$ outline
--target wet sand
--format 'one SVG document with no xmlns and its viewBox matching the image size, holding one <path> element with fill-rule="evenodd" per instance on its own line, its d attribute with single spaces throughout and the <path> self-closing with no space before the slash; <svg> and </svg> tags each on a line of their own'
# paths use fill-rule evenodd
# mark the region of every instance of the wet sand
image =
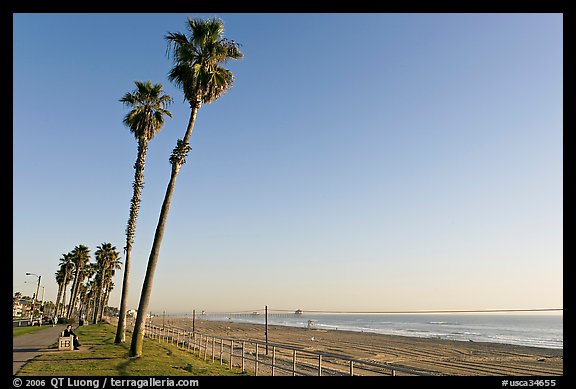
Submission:
<svg viewBox="0 0 576 389">
<path fill-rule="evenodd" d="M 490 343 L 457 341 L 399 336 L 338 330 L 311 329 L 273 325 L 268 325 L 268 342 L 291 345 L 305 349 L 343 355 L 363 360 L 389 364 L 440 375 L 463 376 L 563 376 L 563 350 Z M 236 340 L 252 340 L 265 341 L 265 326 L 261 324 L 254 324 L 205 320 L 195 319 L 195 331 L 207 335 L 229 338 Z M 192 330 L 192 318 L 171 318 L 167 324 L 188 330 Z"/>
</svg>

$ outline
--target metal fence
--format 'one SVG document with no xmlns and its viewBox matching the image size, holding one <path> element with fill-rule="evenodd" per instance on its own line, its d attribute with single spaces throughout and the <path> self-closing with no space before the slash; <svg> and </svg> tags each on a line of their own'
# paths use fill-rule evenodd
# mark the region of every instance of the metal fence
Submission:
<svg viewBox="0 0 576 389">
<path fill-rule="evenodd" d="M 13 327 L 30 326 L 32 322 L 29 317 L 26 319 L 13 319 Z"/>
<path fill-rule="evenodd" d="M 398 375 L 421 376 L 430 376 L 435 374 L 392 365 L 361 360 L 345 356 L 300 348 L 289 345 L 263 342 L 252 340 L 243 340 L 207 335 L 172 326 L 158 326 L 146 322 L 145 331 L 145 336 L 160 342 L 175 344 L 179 348 L 187 350 L 205 360 L 240 369 L 256 375 L 271 376 L 394 376 Z"/>
</svg>

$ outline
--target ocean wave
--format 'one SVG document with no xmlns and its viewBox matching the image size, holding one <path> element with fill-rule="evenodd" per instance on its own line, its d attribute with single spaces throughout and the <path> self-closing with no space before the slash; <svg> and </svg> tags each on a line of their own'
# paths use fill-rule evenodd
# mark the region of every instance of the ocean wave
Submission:
<svg viewBox="0 0 576 389">
<path fill-rule="evenodd" d="M 418 316 L 410 317 L 403 316 L 391 321 L 390 317 L 366 316 L 347 317 L 324 315 L 309 315 L 302 317 L 295 318 L 287 317 L 271 317 L 267 324 L 297 327 L 308 327 L 308 319 L 311 319 L 314 327 L 319 329 L 352 331 L 415 337 L 444 339 L 462 341 L 489 342 L 558 349 L 563 349 L 562 330 L 562 322 L 552 318 L 525 318 L 514 316 L 510 318 L 502 316 L 484 316 L 480 317 L 466 316 L 450 317 L 455 320 L 441 320 L 444 318 L 422 318 Z M 259 317 L 232 317 L 233 321 L 264 324 L 264 318 L 261 314 Z M 224 319 L 230 320 L 229 316 Z"/>
<path fill-rule="evenodd" d="M 482 336 L 483 334 L 481 333 L 469 331 L 453 331 L 448 334 L 457 335 L 475 336 Z"/>
</svg>

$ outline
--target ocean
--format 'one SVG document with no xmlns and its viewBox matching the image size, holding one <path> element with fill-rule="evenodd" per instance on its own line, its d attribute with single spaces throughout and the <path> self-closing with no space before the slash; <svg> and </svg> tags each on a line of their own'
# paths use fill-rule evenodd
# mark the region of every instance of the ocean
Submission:
<svg viewBox="0 0 576 389">
<path fill-rule="evenodd" d="M 475 314 L 455 314 L 451 313 L 433 314 L 317 314 L 305 312 L 301 314 L 268 314 L 268 324 L 300 327 L 367 332 L 415 337 L 434 338 L 462 341 L 489 342 L 558 349 L 563 349 L 563 315 L 537 314 L 532 315 L 491 313 Z M 202 320 L 213 320 L 265 324 L 265 314 L 206 314 L 196 317 Z"/>
</svg>

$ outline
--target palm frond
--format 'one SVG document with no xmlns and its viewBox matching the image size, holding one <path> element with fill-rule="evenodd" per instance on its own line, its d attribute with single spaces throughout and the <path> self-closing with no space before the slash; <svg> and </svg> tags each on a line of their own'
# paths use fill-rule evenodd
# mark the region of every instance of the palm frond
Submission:
<svg viewBox="0 0 576 389">
<path fill-rule="evenodd" d="M 127 113 L 123 119 L 123 123 L 127 126 L 134 135 L 136 139 L 142 139 L 149 142 L 161 128 L 164 124 L 164 120 L 158 120 L 156 113 L 160 112 L 163 115 L 172 117 L 171 113 L 166 108 L 171 105 L 173 101 L 171 97 L 163 93 L 162 84 L 154 84 L 150 81 L 143 82 L 141 81 L 134 81 L 136 87 L 133 92 L 125 94 L 120 100 L 126 106 L 132 107 L 131 111 Z"/>
<path fill-rule="evenodd" d="M 230 88 L 234 80 L 232 73 L 220 66 L 231 59 L 239 59 L 243 57 L 239 44 L 223 37 L 224 29 L 223 21 L 217 18 L 207 19 L 201 19 L 187 18 L 189 37 L 181 33 L 171 33 L 165 36 L 169 43 L 168 48 L 172 54 L 174 65 L 168 74 L 168 79 L 184 91 L 184 99 L 191 103 L 198 100 L 207 103 L 214 101 Z"/>
</svg>

